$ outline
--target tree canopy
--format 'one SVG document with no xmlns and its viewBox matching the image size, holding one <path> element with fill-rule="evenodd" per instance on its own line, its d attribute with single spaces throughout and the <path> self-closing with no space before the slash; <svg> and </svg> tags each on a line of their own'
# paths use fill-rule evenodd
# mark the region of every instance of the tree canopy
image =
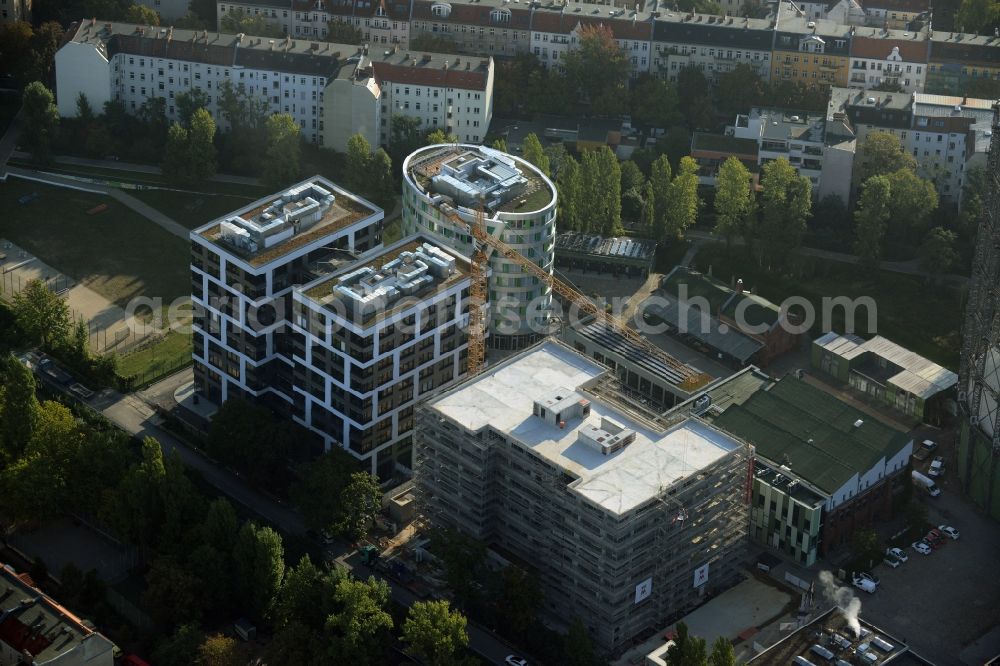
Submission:
<svg viewBox="0 0 1000 666">
<path fill-rule="evenodd" d="M 411 606 L 403 627 L 403 639 L 413 654 L 435 666 L 456 666 L 461 663 L 460 652 L 468 645 L 467 620 L 460 612 L 451 609 L 448 600 L 418 601 Z"/>
</svg>

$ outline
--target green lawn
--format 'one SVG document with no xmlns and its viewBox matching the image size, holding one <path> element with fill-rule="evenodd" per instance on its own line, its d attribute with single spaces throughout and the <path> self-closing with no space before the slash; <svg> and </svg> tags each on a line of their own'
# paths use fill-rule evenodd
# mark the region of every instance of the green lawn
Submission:
<svg viewBox="0 0 1000 666">
<path fill-rule="evenodd" d="M 123 377 L 140 376 L 144 375 L 149 376 L 161 374 L 178 368 L 191 360 L 191 335 L 170 330 L 167 334 L 152 344 L 136 351 L 119 357 L 118 364 L 118 374 Z"/>
<path fill-rule="evenodd" d="M 778 304 L 790 296 L 803 296 L 813 304 L 820 319 L 822 297 L 845 296 L 851 298 L 870 296 L 877 306 L 877 327 L 870 331 L 864 309 L 860 309 L 855 331 L 866 338 L 877 333 L 932 360 L 952 368 L 958 365 L 959 333 L 962 315 L 962 295 L 958 289 L 951 287 L 931 287 L 923 278 L 882 271 L 874 278 L 866 276 L 857 266 L 812 258 L 801 258 L 802 266 L 797 275 L 781 274 L 761 270 L 742 248 L 734 248 L 730 257 L 723 244 L 704 245 L 695 258 L 692 266 L 701 271 L 711 270 L 714 276 L 729 284 L 741 277 L 749 289 Z M 843 308 L 833 311 L 832 324 L 834 330 L 843 331 Z M 813 329 L 814 334 L 821 332 L 818 320 Z"/>
<path fill-rule="evenodd" d="M 190 294 L 189 259 L 190 250 L 187 242 L 167 232 L 109 197 L 56 187 L 12 177 L 0 185 L 0 236 L 8 239 L 39 257 L 44 262 L 84 284 L 119 305 L 123 306 L 137 296 L 160 297 L 166 306 L 172 299 Z M 18 198 L 30 192 L 38 192 L 41 197 L 26 205 L 19 205 Z M 103 202 L 109 206 L 107 211 L 91 216 L 85 212 Z"/>
<path fill-rule="evenodd" d="M 159 189 L 146 189 L 127 192 L 187 227 L 193 229 L 247 205 L 256 200 L 260 196 L 239 196 L 228 194 L 191 194 Z"/>
</svg>

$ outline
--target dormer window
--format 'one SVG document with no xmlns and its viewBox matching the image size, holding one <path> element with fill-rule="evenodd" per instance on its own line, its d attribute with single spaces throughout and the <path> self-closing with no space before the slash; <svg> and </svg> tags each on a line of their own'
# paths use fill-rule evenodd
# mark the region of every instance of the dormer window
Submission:
<svg viewBox="0 0 1000 666">
<path fill-rule="evenodd" d="M 490 13 L 490 19 L 492 23 L 509 23 L 511 19 L 511 13 L 509 9 L 503 8 L 495 8 Z"/>
<path fill-rule="evenodd" d="M 445 18 L 449 18 L 451 11 L 451 5 L 443 2 L 439 2 L 432 5 L 431 10 L 433 15 L 438 17 Z"/>
</svg>

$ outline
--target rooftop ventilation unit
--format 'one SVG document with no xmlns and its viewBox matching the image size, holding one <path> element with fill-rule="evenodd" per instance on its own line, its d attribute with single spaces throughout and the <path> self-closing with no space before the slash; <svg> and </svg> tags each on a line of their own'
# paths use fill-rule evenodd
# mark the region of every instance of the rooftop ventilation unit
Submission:
<svg viewBox="0 0 1000 666">
<path fill-rule="evenodd" d="M 606 456 L 624 448 L 634 441 L 637 433 L 603 416 L 599 426 L 586 424 L 579 429 L 579 437 L 582 442 Z"/>
</svg>

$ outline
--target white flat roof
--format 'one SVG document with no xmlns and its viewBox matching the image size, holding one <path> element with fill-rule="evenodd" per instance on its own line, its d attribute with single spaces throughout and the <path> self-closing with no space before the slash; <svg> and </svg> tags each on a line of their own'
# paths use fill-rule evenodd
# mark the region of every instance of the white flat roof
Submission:
<svg viewBox="0 0 1000 666">
<path fill-rule="evenodd" d="M 587 419 L 572 419 L 562 428 L 533 415 L 533 401 L 549 397 L 556 388 L 580 390 L 582 385 L 608 370 L 560 343 L 549 341 L 518 355 L 432 401 L 429 406 L 474 433 L 489 425 L 578 479 L 570 485 L 572 489 L 612 513 L 622 514 L 657 496 L 666 488 L 717 461 L 742 445 L 736 440 L 696 419 L 688 419 L 666 431 L 656 431 L 648 424 L 590 394 L 591 410 Z M 583 423 L 599 425 L 604 416 L 637 433 L 635 442 L 607 457 L 580 439 L 578 431 Z"/>
</svg>

